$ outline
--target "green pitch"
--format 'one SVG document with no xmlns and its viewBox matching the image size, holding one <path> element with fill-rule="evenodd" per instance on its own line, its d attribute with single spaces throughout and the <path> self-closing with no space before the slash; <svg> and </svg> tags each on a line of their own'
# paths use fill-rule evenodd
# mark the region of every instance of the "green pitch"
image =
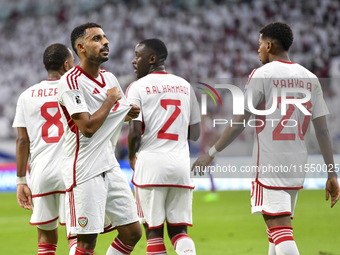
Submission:
<svg viewBox="0 0 340 255">
<path fill-rule="evenodd" d="M 234 254 L 240 255 L 245 254 L 258 255 L 267 254 L 268 243 L 264 223 L 261 216 L 250 215 L 250 191 L 224 191 L 219 193 L 219 199 L 215 201 L 205 202 L 204 197 L 208 192 L 194 192 L 193 212 L 194 220 L 194 227 L 189 228 L 189 233 L 195 243 L 198 255 L 225 255 Z M 323 190 L 302 190 L 299 197 L 293 222 L 294 236 L 301 254 L 316 255 L 340 255 L 340 202 L 331 209 L 329 202 L 324 199 L 325 195 Z M 2 204 L 0 211 L 0 230 L 1 254 L 9 254 L 32 255 L 37 254 L 37 228 L 28 224 L 31 212 L 23 209 L 17 204 L 15 193 L 0 193 L 0 200 Z M 99 235 L 95 255 L 105 255 L 108 247 L 118 232 L 114 231 L 109 234 Z M 59 243 L 56 255 L 68 255 L 68 247 L 65 235 L 65 227 L 61 226 L 59 232 Z M 145 235 L 135 247 L 133 254 L 138 255 L 145 254 L 146 246 Z M 169 240 L 165 237 L 165 243 L 169 255 L 176 255 L 174 250 Z"/>
</svg>

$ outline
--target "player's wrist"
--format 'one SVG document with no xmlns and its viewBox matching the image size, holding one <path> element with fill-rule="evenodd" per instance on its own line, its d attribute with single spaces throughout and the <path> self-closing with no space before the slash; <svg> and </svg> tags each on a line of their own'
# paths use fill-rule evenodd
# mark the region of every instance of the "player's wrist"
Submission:
<svg viewBox="0 0 340 255">
<path fill-rule="evenodd" d="M 209 149 L 208 153 L 210 157 L 214 157 L 220 152 L 216 150 L 215 145 L 213 146 Z"/>
<path fill-rule="evenodd" d="M 16 182 L 17 186 L 19 184 L 27 184 L 26 177 L 27 176 L 19 177 L 17 175 Z"/>
</svg>

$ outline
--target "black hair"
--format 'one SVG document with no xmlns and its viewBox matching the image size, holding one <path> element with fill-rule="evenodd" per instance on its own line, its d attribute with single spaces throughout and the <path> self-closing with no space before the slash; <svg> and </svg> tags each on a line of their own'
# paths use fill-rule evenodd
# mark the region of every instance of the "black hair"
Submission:
<svg viewBox="0 0 340 255">
<path fill-rule="evenodd" d="M 274 22 L 265 26 L 259 31 L 262 35 L 262 38 L 267 38 L 276 39 L 280 44 L 285 51 L 288 51 L 293 41 L 293 33 L 290 27 L 286 24 L 282 22 Z"/>
<path fill-rule="evenodd" d="M 71 54 L 67 46 L 63 44 L 57 43 L 51 45 L 45 49 L 43 56 L 43 62 L 47 71 L 52 70 L 52 71 L 56 71 L 60 70 L 60 69 L 64 63 Z"/>
<path fill-rule="evenodd" d="M 77 49 L 75 43 L 77 39 L 84 36 L 85 34 L 86 29 L 91 28 L 98 27 L 96 28 L 101 28 L 101 25 L 94 23 L 89 23 L 91 22 L 80 25 L 73 29 L 73 30 L 71 34 L 71 44 L 73 49 L 77 55 L 78 57 Z"/>
<path fill-rule="evenodd" d="M 159 39 L 155 38 L 151 38 L 153 39 L 147 39 L 140 42 L 139 44 L 143 44 L 150 49 L 156 54 L 158 60 L 160 61 L 164 61 L 167 59 L 168 53 L 167 47 L 165 46 L 164 42 Z"/>
</svg>

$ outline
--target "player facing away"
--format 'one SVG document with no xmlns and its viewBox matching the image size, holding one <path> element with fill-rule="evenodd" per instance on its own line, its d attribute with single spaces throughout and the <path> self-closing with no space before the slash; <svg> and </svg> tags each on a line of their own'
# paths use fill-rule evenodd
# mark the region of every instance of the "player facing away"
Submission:
<svg viewBox="0 0 340 255">
<path fill-rule="evenodd" d="M 328 178 L 326 184 L 326 201 L 331 195 L 331 208 L 338 201 L 340 192 L 337 175 L 334 171 L 334 165 L 332 147 L 325 117 L 328 111 L 322 95 L 321 86 L 316 76 L 305 68 L 291 61 L 288 52 L 293 40 L 293 34 L 291 29 L 286 23 L 275 22 L 267 25 L 260 30 L 259 47 L 258 53 L 263 66 L 252 71 L 245 88 L 244 98 L 245 114 L 234 116 L 233 123 L 246 123 L 255 110 L 273 110 L 272 114 L 267 115 L 254 115 L 255 119 L 257 119 L 253 155 L 253 165 L 258 166 L 304 166 L 307 161 L 307 151 L 306 144 L 308 137 L 310 125 L 312 121 L 323 158 L 328 168 Z M 299 191 L 303 185 L 305 172 L 296 171 L 296 173 L 273 172 L 265 173 L 259 169 L 252 183 L 251 204 L 253 214 L 262 214 L 266 224 L 269 241 L 269 255 L 291 255 L 300 254 L 293 237 L 293 229 L 291 225 L 291 221 Z M 209 165 L 216 154 L 229 145 L 244 129 L 244 125 L 238 124 L 227 127 L 220 138 L 207 153 L 199 157 L 191 168 L 201 174 L 202 167 Z M 299 107 L 295 104 L 288 104 L 286 113 L 281 113 L 284 97 L 291 99 L 305 98 L 309 93 L 311 97 Z M 281 124 L 283 119 L 290 122 L 287 126 Z M 250 109 L 248 98 L 252 101 L 254 109 Z M 277 96 L 273 96 L 276 90 Z M 306 114 L 306 109 L 310 114 Z"/>
<path fill-rule="evenodd" d="M 62 112 L 62 119 L 65 131 L 65 140 L 63 148 L 63 167 L 62 171 L 66 189 L 66 197 L 70 214 L 66 221 L 68 233 L 72 235 L 76 234 L 78 241 L 76 249 L 76 255 L 85 254 L 93 254 L 98 234 L 104 231 L 105 213 L 118 231 L 118 235 L 107 250 L 107 255 L 130 254 L 142 234 L 138 219 L 136 206 L 132 192 L 115 156 L 114 149 L 124 120 L 137 117 L 139 113 L 139 107 L 130 105 L 126 99 L 116 78 L 111 72 L 100 69 L 100 65 L 109 59 L 109 42 L 101 26 L 95 23 L 87 23 L 74 28 L 71 34 L 71 43 L 73 48 L 80 60 L 79 65 L 68 71 L 61 79 L 58 86 L 58 99 Z"/>
<path fill-rule="evenodd" d="M 62 145 L 64 141 L 64 132 L 57 100 L 57 86 L 61 76 L 74 66 L 74 60 L 72 52 L 66 45 L 56 43 L 46 48 L 43 57 L 43 62 L 49 78 L 29 88 L 21 94 L 18 100 L 13 126 L 17 128 L 18 132 L 18 136 L 16 145 L 17 163 L 17 198 L 19 205 L 26 209 L 33 209 L 30 224 L 37 226 L 38 234 L 38 254 L 55 254 L 58 238 L 58 217 L 61 224 L 65 225 L 65 186 L 62 178 L 61 169 Z M 29 168 L 30 180 L 30 187 L 27 186 L 26 179 L 26 167 L 30 157 Z M 69 245 L 74 245 L 74 249 L 70 249 L 74 252 L 76 239 L 69 240 Z"/>
<path fill-rule="evenodd" d="M 165 72 L 165 63 L 168 53 L 165 45 L 160 39 L 147 39 L 136 45 L 135 52 L 135 57 L 132 61 L 138 80 L 134 82 L 127 88 L 126 93 L 128 100 L 142 108 L 138 118 L 131 120 L 128 138 L 128 152 L 130 165 L 135 172 L 132 181 L 136 188 L 136 197 L 139 216 L 143 218 L 147 241 L 147 254 L 166 254 L 163 236 L 164 221 L 166 221 L 169 236 L 177 254 L 196 254 L 194 242 L 187 234 L 187 226 L 192 226 L 192 199 L 194 186 L 190 177 L 190 164 L 188 139 L 198 140 L 200 132 L 200 114 L 196 97 L 189 83 L 180 77 Z M 139 154 L 136 159 L 137 149 Z"/>
</svg>

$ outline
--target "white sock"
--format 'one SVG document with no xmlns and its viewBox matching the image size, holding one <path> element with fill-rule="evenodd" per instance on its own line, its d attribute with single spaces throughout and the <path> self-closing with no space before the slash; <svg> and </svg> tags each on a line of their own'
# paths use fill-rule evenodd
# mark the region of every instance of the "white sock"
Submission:
<svg viewBox="0 0 340 255">
<path fill-rule="evenodd" d="M 270 231 L 268 228 L 268 227 L 266 228 L 267 232 L 268 240 L 269 242 L 268 255 L 276 255 L 275 246 L 274 242 L 271 236 Z"/>
<path fill-rule="evenodd" d="M 69 255 L 75 255 L 75 253 L 77 245 L 77 238 L 74 238 L 69 244 Z"/>
<path fill-rule="evenodd" d="M 123 255 L 130 254 L 132 251 L 134 247 L 134 246 L 127 245 L 120 241 L 118 237 L 115 238 L 115 239 L 109 247 L 107 251 L 106 255 Z"/>
<path fill-rule="evenodd" d="M 196 255 L 195 246 L 193 241 L 188 235 L 184 233 L 181 233 L 174 236 L 171 241 L 174 247 L 177 254 L 180 255 Z"/>
<path fill-rule="evenodd" d="M 299 252 L 297 246 L 293 237 L 293 228 L 289 226 L 277 226 L 279 227 L 275 227 L 269 228 L 270 232 L 275 244 L 275 247 L 276 255 L 299 255 Z"/>
</svg>

